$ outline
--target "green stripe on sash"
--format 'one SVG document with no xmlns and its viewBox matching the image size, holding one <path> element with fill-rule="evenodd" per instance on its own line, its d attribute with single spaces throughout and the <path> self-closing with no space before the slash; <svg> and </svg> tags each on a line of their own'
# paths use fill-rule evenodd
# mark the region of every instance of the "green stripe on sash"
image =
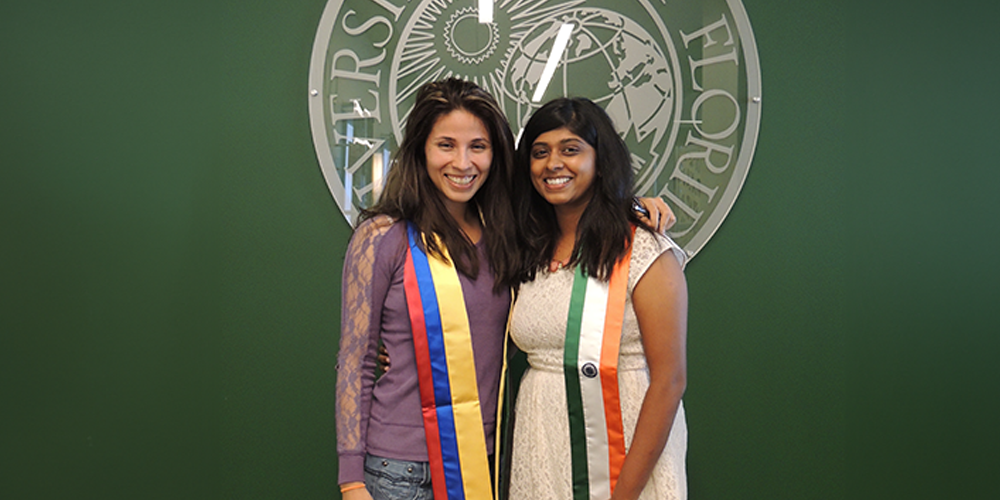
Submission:
<svg viewBox="0 0 1000 500">
<path fill-rule="evenodd" d="M 585 422 L 580 383 L 577 364 L 584 304 L 588 278 L 582 273 L 581 266 L 576 266 L 567 321 L 567 333 L 564 351 L 564 375 L 568 405 L 571 443 L 574 500 L 589 500 L 589 490 Z"/>
</svg>

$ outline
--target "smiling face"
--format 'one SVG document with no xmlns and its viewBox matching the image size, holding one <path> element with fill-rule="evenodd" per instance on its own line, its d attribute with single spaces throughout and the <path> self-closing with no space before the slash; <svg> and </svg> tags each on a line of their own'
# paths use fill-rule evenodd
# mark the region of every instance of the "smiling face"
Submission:
<svg viewBox="0 0 1000 500">
<path fill-rule="evenodd" d="M 431 180 L 438 189 L 447 208 L 455 216 L 464 213 L 467 204 L 486 181 L 493 157 L 489 134 L 481 120 L 464 109 L 457 109 L 438 118 L 425 143 L 425 155 L 428 174 Z"/>
<path fill-rule="evenodd" d="M 532 144 L 530 153 L 531 161 L 531 177 L 533 185 L 540 195 L 557 208 L 585 208 L 593 195 L 593 183 L 596 173 L 596 153 L 594 148 L 580 137 L 563 127 L 546 132 L 538 136 Z"/>
</svg>

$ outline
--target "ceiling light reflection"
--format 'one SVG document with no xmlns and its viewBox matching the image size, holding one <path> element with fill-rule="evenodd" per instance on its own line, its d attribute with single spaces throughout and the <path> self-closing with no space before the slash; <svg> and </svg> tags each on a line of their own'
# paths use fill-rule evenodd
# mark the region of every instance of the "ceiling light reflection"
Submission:
<svg viewBox="0 0 1000 500">
<path fill-rule="evenodd" d="M 544 68 L 538 85 L 532 98 L 532 102 L 536 102 L 540 101 L 554 74 L 556 66 L 567 46 L 573 26 L 569 22 L 561 25 L 548 59 Z"/>
<path fill-rule="evenodd" d="M 478 0 L 478 15 L 479 23 L 493 23 L 493 8 L 494 4 L 493 0 Z"/>
</svg>

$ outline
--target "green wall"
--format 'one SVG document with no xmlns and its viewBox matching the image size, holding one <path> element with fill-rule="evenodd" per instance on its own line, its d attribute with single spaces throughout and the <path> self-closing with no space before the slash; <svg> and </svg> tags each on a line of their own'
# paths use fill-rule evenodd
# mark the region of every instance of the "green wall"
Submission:
<svg viewBox="0 0 1000 500">
<path fill-rule="evenodd" d="M 335 498 L 334 371 L 342 257 L 350 230 L 327 191 L 311 145 L 306 97 L 309 54 L 324 1 L 4 2 L 0 7 L 0 459 L 0 498 Z M 690 491 L 693 499 L 995 498 L 1000 384 L 997 314 L 1000 181 L 996 149 L 1000 47 L 995 34 L 1000 7 L 982 0 L 955 3 L 744 0 L 756 35 L 763 78 L 763 118 L 756 156 L 741 197 L 718 233 L 687 269 L 691 297 L 688 394 Z"/>
</svg>

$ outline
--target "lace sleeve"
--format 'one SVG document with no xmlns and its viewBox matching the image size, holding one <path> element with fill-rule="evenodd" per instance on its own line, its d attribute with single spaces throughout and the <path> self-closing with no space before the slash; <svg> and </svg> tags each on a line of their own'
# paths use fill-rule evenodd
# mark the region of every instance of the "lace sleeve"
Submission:
<svg viewBox="0 0 1000 500">
<path fill-rule="evenodd" d="M 390 281 L 385 270 L 390 263 L 377 261 L 378 250 L 393 223 L 391 219 L 383 216 L 366 221 L 357 229 L 348 246 L 343 269 L 340 343 L 337 367 L 337 389 L 336 404 L 337 438 L 339 461 L 339 483 L 363 480 L 363 465 L 374 375 L 376 350 L 379 337 L 381 311 Z"/>
<path fill-rule="evenodd" d="M 628 293 L 631 294 L 635 286 L 655 260 L 662 254 L 669 251 L 678 262 L 683 270 L 686 265 L 687 256 L 683 249 L 670 238 L 660 234 L 654 234 L 641 230 L 637 230 L 634 237 L 632 260 L 629 271 Z"/>
</svg>

